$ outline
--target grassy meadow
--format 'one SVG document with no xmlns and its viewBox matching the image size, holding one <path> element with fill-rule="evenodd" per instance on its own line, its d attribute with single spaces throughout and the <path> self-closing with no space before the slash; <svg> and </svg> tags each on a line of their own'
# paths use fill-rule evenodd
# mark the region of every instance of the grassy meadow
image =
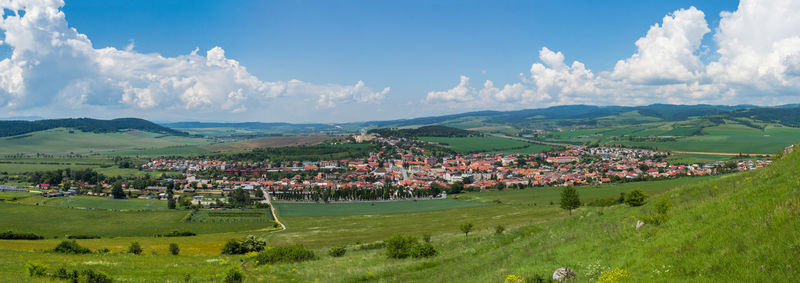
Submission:
<svg viewBox="0 0 800 283">
<path fill-rule="evenodd" d="M 444 199 L 442 200 L 395 201 L 362 202 L 342 203 L 305 203 L 277 202 L 274 204 L 280 213 L 282 217 L 302 217 L 325 216 L 366 215 L 400 213 L 419 212 L 452 209 L 484 205 L 480 203 L 459 201 L 452 199 Z"/>
</svg>

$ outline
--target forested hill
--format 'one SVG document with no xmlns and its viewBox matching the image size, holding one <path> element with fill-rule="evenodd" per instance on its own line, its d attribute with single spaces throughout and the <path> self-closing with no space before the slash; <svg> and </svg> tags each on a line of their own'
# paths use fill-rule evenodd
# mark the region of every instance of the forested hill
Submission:
<svg viewBox="0 0 800 283">
<path fill-rule="evenodd" d="M 391 136 L 404 138 L 421 137 L 425 136 L 432 137 L 457 137 L 480 136 L 481 134 L 476 132 L 455 128 L 445 126 L 433 125 L 428 126 L 424 126 L 417 128 L 398 129 L 394 128 L 383 128 L 370 130 L 369 133 L 378 134 L 382 136 Z"/>
<path fill-rule="evenodd" d="M 187 133 L 171 129 L 151 122 L 146 120 L 135 118 L 122 118 L 110 120 L 102 120 L 86 118 L 70 118 L 66 119 L 54 119 L 31 121 L 0 121 L 0 136 L 11 136 L 46 130 L 57 128 L 70 128 L 86 132 L 101 133 L 115 132 L 122 130 L 136 130 L 160 133 L 172 135 L 187 136 Z"/>
</svg>

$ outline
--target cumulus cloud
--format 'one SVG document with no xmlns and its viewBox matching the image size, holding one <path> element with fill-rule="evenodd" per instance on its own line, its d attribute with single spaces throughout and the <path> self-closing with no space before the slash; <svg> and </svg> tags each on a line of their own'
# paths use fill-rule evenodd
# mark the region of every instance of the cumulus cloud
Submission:
<svg viewBox="0 0 800 283">
<path fill-rule="evenodd" d="M 460 76 L 460 81 L 458 85 L 451 89 L 443 91 L 432 91 L 427 94 L 426 100 L 430 102 L 447 102 L 454 101 L 459 102 L 468 101 L 474 99 L 473 94 L 474 90 L 469 86 L 469 82 L 470 78 L 464 75 Z"/>
<path fill-rule="evenodd" d="M 172 57 L 135 52 L 133 41 L 126 48 L 118 49 L 113 47 L 95 48 L 89 38 L 69 26 L 61 9 L 64 4 L 62 0 L 42 0 L 20 1 L 0 1 L 0 6 L 6 11 L 0 24 L 4 37 L 1 43 L 12 48 L 11 56 L 0 61 L 0 108 L 15 110 L 55 105 L 77 109 L 97 106 L 151 110 L 222 111 L 233 113 L 247 111 L 247 107 L 265 105 L 277 97 L 290 96 L 312 97 L 319 107 L 333 107 L 340 103 L 376 103 L 382 100 L 389 91 L 388 87 L 378 91 L 372 90 L 361 81 L 353 85 L 314 84 L 297 80 L 269 82 L 260 80 L 237 61 L 226 57 L 223 48 L 215 47 L 202 54 L 196 49 L 189 54 Z"/>
<path fill-rule="evenodd" d="M 509 83 L 500 88 L 488 80 L 481 90 L 471 90 L 467 84 L 459 85 L 458 89 L 467 90 L 467 94 L 458 97 L 479 97 L 476 107 L 509 106 L 514 109 L 566 104 L 633 105 L 656 103 L 691 104 L 704 103 L 738 104 L 749 103 L 773 105 L 800 102 L 800 16 L 800 2 L 789 0 L 762 1 L 756 0 L 742 0 L 736 11 L 721 13 L 721 20 L 713 35 L 718 48 L 710 51 L 701 46 L 704 36 L 711 32 L 703 12 L 693 7 L 677 10 L 665 16 L 662 21 L 651 26 L 645 35 L 635 42 L 636 52 L 629 57 L 618 61 L 613 69 L 595 73 L 578 60 L 567 65 L 564 53 L 541 47 L 538 62 L 533 63 L 528 74 L 522 74 L 519 82 Z M 707 58 L 717 58 L 705 63 L 698 54 L 711 52 Z M 446 96 L 444 92 L 436 96 Z"/>
<path fill-rule="evenodd" d="M 703 71 L 704 65 L 695 53 L 700 46 L 703 36 L 710 31 L 705 20 L 705 14 L 693 6 L 688 9 L 682 9 L 664 17 L 662 25 L 656 24 L 651 27 L 645 37 L 636 40 L 637 52 L 627 59 L 618 61 L 612 72 L 611 77 L 615 79 L 632 81 L 633 83 L 656 84 L 681 82 L 695 79 Z"/>
</svg>

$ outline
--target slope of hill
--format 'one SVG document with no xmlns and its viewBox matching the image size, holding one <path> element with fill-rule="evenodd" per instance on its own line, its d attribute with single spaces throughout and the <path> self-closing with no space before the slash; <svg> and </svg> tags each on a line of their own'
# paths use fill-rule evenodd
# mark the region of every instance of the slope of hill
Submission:
<svg viewBox="0 0 800 283">
<path fill-rule="evenodd" d="M 151 122 L 146 120 L 135 118 L 122 118 L 110 120 L 102 120 L 86 118 L 69 118 L 67 119 L 55 119 L 31 121 L 0 121 L 0 137 L 18 135 L 58 128 L 70 128 L 86 132 L 99 133 L 103 133 L 116 132 L 122 130 L 138 130 L 180 136 L 185 136 L 189 134 L 171 129 Z"/>
<path fill-rule="evenodd" d="M 482 134 L 475 132 L 451 127 L 436 125 L 432 125 L 428 126 L 424 126 L 417 128 L 407 128 L 403 129 L 393 128 L 382 128 L 369 130 L 369 133 L 379 134 L 382 136 L 390 136 L 406 138 L 419 137 L 462 137 L 479 136 Z"/>
</svg>

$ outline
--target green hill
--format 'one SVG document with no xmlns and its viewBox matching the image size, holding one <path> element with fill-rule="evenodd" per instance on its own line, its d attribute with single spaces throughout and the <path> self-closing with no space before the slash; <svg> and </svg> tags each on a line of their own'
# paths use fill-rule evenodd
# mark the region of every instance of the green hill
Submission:
<svg viewBox="0 0 800 283">
<path fill-rule="evenodd" d="M 361 261 L 360 266 L 346 260 L 317 262 L 298 265 L 297 269 L 316 268 L 322 273 L 335 272 L 340 275 L 331 281 L 388 281 L 393 280 L 423 282 L 501 282 L 510 274 L 528 278 L 527 283 L 538 277 L 549 278 L 555 269 L 564 266 L 574 269 L 581 281 L 597 281 L 603 271 L 618 268 L 628 273 L 627 282 L 679 281 L 704 282 L 789 282 L 800 278 L 800 238 L 797 233 L 800 229 L 800 189 L 796 176 L 800 173 L 800 153 L 794 153 L 777 162 L 770 168 L 738 174 L 669 191 L 660 196 L 649 198 L 645 206 L 582 207 L 571 217 L 522 227 L 498 236 L 484 230 L 465 239 L 463 234 L 433 241 L 441 254 L 431 259 L 381 262 L 381 255 Z M 675 205 L 669 210 L 667 221 L 660 225 L 648 224 L 637 230 L 636 222 L 655 212 L 655 203 L 662 197 L 668 199 Z M 458 223 L 453 223 L 453 230 L 457 229 Z M 344 274 L 362 274 L 349 277 Z"/>
<path fill-rule="evenodd" d="M 54 119 L 31 121 L 0 121 L 0 137 L 7 136 L 14 136 L 57 128 L 71 128 L 85 132 L 100 133 L 104 133 L 115 132 L 123 130 L 137 130 L 158 133 L 180 136 L 185 136 L 189 134 L 171 129 L 151 122 L 146 120 L 135 118 L 122 118 L 110 120 L 102 120 L 86 118 L 69 118 L 67 119 Z"/>
</svg>

